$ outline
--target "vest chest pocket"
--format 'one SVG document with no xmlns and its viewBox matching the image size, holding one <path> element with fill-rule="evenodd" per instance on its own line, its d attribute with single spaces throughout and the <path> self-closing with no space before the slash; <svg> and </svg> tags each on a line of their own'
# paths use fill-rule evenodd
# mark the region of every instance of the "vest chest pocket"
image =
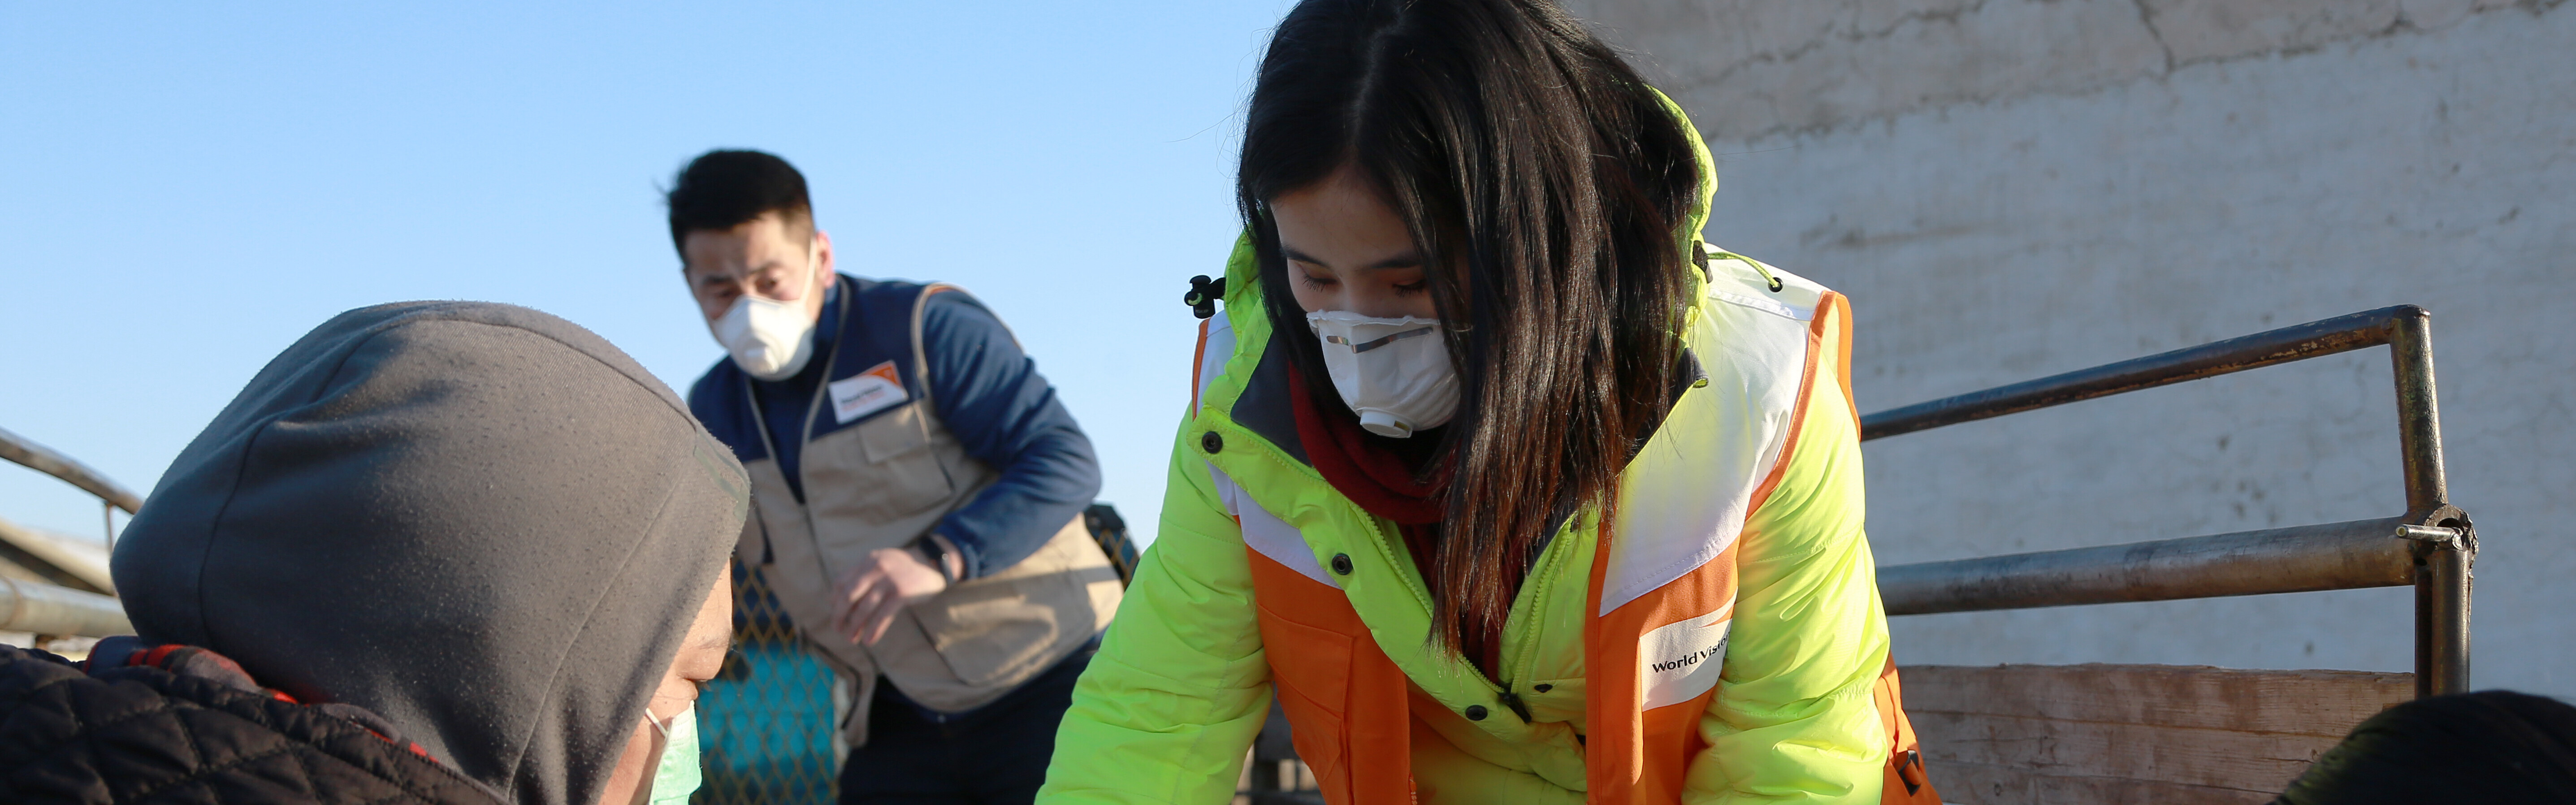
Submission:
<svg viewBox="0 0 2576 805">
<path fill-rule="evenodd" d="M 1114 569 L 1078 566 L 1073 552 L 1061 535 L 1035 555 L 1000 574 L 957 583 L 938 596 L 913 606 L 910 611 L 919 619 L 939 655 L 960 680 L 970 685 L 1016 684 L 1063 656 L 1063 652 L 1096 633 L 1097 613 L 1091 606 L 1086 583 L 1115 579 Z M 1089 540 L 1087 531 L 1078 532 L 1078 539 Z M 1082 528 L 1078 519 L 1071 528 Z"/>
<path fill-rule="evenodd" d="M 940 459 L 918 401 L 883 413 L 852 428 L 849 434 L 833 434 L 846 440 L 833 452 L 842 466 L 835 468 L 850 475 L 848 492 L 853 510 L 880 522 L 923 512 L 951 501 L 955 487 Z"/>
</svg>

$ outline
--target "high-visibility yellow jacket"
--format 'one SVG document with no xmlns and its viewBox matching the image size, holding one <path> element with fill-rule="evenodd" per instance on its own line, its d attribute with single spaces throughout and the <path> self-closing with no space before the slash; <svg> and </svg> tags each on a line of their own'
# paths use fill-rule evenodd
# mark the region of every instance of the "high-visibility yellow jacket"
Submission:
<svg viewBox="0 0 2576 805">
<path fill-rule="evenodd" d="M 1272 339 L 1306 335 L 1279 331 L 1263 316 L 1256 260 L 1240 242 L 1228 266 L 1226 312 L 1203 326 L 1192 402 L 1175 446 L 1160 529 L 1064 719 L 1041 802 L 1226 802 L 1276 687 L 1300 752 L 1333 802 L 1933 802 L 1896 697 L 1887 631 L 1865 536 L 1857 417 L 1848 393 L 1848 309 L 1840 296 L 1819 285 L 1720 251 L 1696 274 L 1682 337 L 1694 381 L 1620 477 L 1616 516 L 1604 535 L 1598 511 L 1577 513 L 1541 552 L 1508 615 L 1495 677 L 1429 642 L 1431 599 L 1396 529 L 1338 493 L 1306 462 L 1288 405 L 1285 356 Z M 1702 147 L 1703 195 L 1680 245 L 1703 252 L 1696 235 L 1715 183 Z"/>
</svg>

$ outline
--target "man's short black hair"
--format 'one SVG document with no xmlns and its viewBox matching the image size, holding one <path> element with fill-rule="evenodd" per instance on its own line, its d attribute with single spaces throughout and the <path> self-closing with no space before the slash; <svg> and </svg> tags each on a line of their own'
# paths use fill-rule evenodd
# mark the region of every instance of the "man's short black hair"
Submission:
<svg viewBox="0 0 2576 805">
<path fill-rule="evenodd" d="M 771 212 L 779 213 L 791 230 L 799 225 L 811 230 L 813 219 L 806 181 L 799 171 L 779 156 L 755 150 L 713 150 L 697 157 L 680 171 L 666 197 L 671 235 L 676 249 L 689 231 L 727 231 Z"/>
</svg>

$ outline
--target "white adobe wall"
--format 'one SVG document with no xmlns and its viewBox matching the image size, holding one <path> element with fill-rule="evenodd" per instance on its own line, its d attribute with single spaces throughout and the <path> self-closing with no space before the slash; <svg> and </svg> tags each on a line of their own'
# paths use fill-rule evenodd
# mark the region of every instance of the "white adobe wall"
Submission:
<svg viewBox="0 0 2576 805">
<path fill-rule="evenodd" d="M 2576 349 L 2576 9 L 2564 4 L 2359 0 L 1777 0 L 1772 2 L 1573 0 L 1574 9 L 1639 57 L 1712 138 L 1723 178 L 1710 239 L 1847 291 L 1857 311 L 1856 394 L 1869 411 L 2404 301 L 2432 308 L 2452 498 L 2475 516 L 2485 543 L 2474 606 L 2475 683 L 2576 697 Z M 1868 444 L 1873 541 L 1883 564 L 2112 543 L 2402 514 L 2387 353 L 2375 350 Z M 1902 663 L 2139 662 L 2270 668 L 2409 669 L 2411 593 L 2395 589 L 1897 619 Z"/>
</svg>

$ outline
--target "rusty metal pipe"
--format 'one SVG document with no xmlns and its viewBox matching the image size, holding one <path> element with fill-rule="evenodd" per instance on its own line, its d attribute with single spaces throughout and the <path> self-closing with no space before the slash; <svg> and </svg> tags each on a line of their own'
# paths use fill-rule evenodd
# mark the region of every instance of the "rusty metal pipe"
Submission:
<svg viewBox="0 0 2576 805">
<path fill-rule="evenodd" d="M 2469 617 L 2477 539 L 2466 514 L 2448 504 L 2428 310 L 2401 304 L 1885 411 L 1863 417 L 1861 439 L 1868 440 L 2385 344 L 2391 348 L 2408 515 L 2400 518 L 2115 546 L 1882 568 L 1879 579 L 1891 615 L 2307 591 L 2410 584 L 2415 587 L 2415 662 L 2419 697 L 2469 690 Z M 2402 576 L 2391 577 L 2393 555 L 2407 554 Z"/>
<path fill-rule="evenodd" d="M 2430 334 L 2429 311 L 2409 306 L 2398 310 L 2388 323 L 2391 363 L 2394 376 L 2403 473 L 2409 513 L 2423 515 L 2448 504 Z"/>
<path fill-rule="evenodd" d="M 2439 521 L 2437 527 L 2455 529 L 2462 537 L 2453 541 L 2428 543 L 2417 552 L 2415 620 L 2417 696 L 2467 692 L 2470 688 L 2470 649 L 2469 616 L 2476 534 L 2463 517 Z M 2413 308 L 2393 318 L 2388 325 L 2404 481 L 2410 516 L 2425 518 L 2457 512 L 2448 506 L 2446 474 L 2439 423 L 2429 312 Z"/>
<path fill-rule="evenodd" d="M 32 632 L 37 634 L 102 637 L 134 633 L 119 599 L 38 582 L 0 577 L 0 617 L 0 631 Z"/>
<path fill-rule="evenodd" d="M 1889 616 L 2401 586 L 2414 582 L 2414 542 L 2393 535 L 2406 518 L 2386 518 L 2128 544 L 1883 567 L 1878 569 L 1878 584 Z"/>
<path fill-rule="evenodd" d="M 2470 552 L 2451 548 L 2436 548 L 2425 551 L 2422 565 L 2417 566 L 2417 645 L 2416 692 L 2418 697 L 2470 692 L 2469 620 L 2470 616 Z"/>
<path fill-rule="evenodd" d="M 2369 347 L 2389 341 L 2390 321 L 2422 320 L 2430 314 L 2414 305 L 2402 305 L 2347 315 L 2029 381 L 1883 411 L 1863 417 L 1861 437 L 1864 441 L 2160 386 Z M 2429 351 L 2424 362 L 2429 390 Z"/>
<path fill-rule="evenodd" d="M 102 474 L 66 456 L 4 430 L 0 430 L 0 458 L 46 473 L 86 491 L 129 514 L 137 513 L 142 502 L 141 497 L 108 479 Z"/>
</svg>

